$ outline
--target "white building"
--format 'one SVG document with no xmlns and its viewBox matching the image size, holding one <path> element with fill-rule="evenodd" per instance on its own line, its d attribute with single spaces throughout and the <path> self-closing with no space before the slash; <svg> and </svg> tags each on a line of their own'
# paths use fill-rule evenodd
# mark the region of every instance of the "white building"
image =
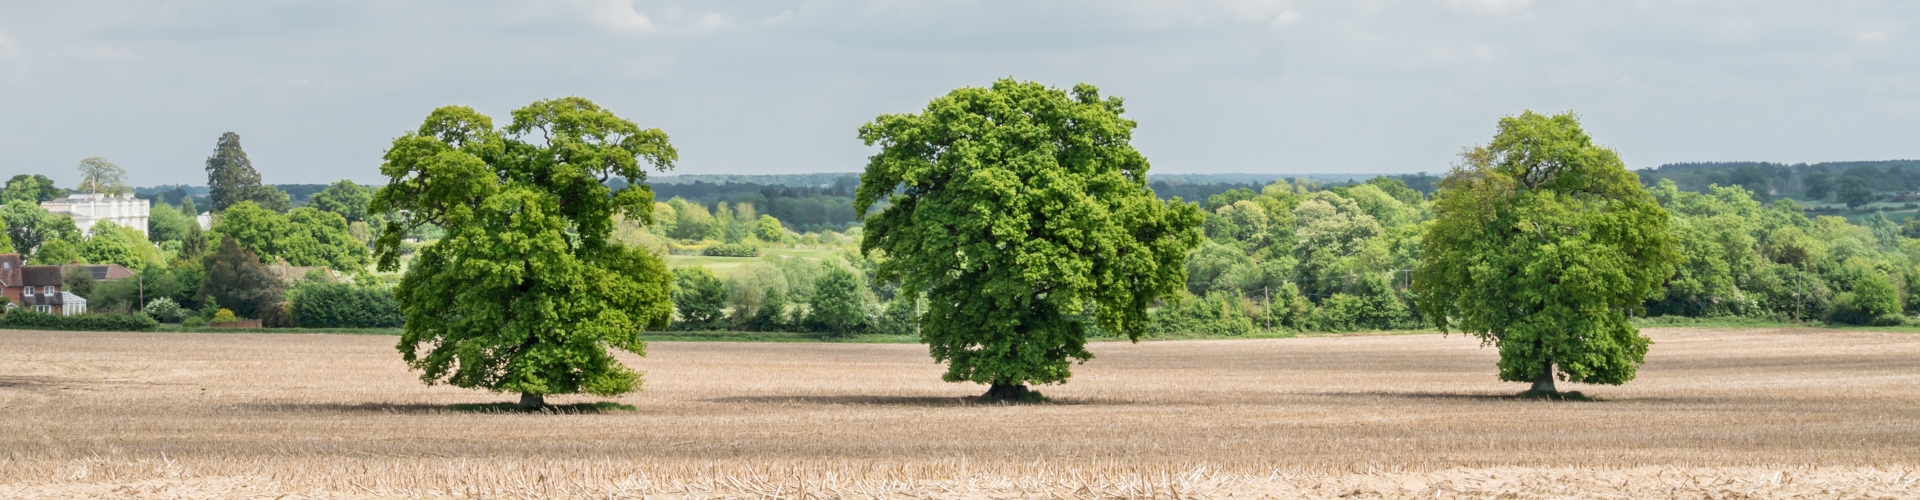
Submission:
<svg viewBox="0 0 1920 500">
<path fill-rule="evenodd" d="M 66 197 L 40 203 L 42 207 L 55 214 L 69 216 L 82 233 L 88 232 L 98 221 L 111 221 L 120 225 L 133 228 L 145 234 L 148 229 L 148 223 L 151 212 L 150 201 L 135 198 L 132 194 L 117 195 L 76 193 Z"/>
</svg>

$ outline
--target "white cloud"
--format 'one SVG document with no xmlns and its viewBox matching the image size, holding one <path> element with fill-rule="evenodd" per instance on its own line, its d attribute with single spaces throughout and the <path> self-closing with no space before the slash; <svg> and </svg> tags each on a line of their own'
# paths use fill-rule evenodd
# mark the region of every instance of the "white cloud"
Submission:
<svg viewBox="0 0 1920 500">
<path fill-rule="evenodd" d="M 1862 42 L 1871 43 L 1884 41 L 1889 38 L 1888 34 L 1882 31 L 1872 31 L 1859 34 L 1856 38 Z"/>
<path fill-rule="evenodd" d="M 1529 6 L 1531 0 L 1448 0 L 1448 4 L 1451 8 L 1464 11 L 1481 16 L 1510 14 L 1524 9 Z"/>
<path fill-rule="evenodd" d="M 632 0 L 599 0 L 589 4 L 589 13 L 597 23 L 620 30 L 643 32 L 652 32 L 658 27 L 651 18 L 638 12 L 634 7 Z"/>
<path fill-rule="evenodd" d="M 1292 10 L 1286 10 L 1273 19 L 1272 25 L 1276 27 L 1292 24 L 1300 20 L 1305 16 L 1300 13 Z"/>
<path fill-rule="evenodd" d="M 709 12 L 702 15 L 693 27 L 697 30 L 708 30 L 722 28 L 732 24 L 732 20 L 726 16 L 716 13 Z"/>
</svg>

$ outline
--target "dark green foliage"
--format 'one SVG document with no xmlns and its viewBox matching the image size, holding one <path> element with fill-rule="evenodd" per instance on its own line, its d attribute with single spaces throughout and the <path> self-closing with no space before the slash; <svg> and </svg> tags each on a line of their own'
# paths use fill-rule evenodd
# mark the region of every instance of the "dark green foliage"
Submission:
<svg viewBox="0 0 1920 500">
<path fill-rule="evenodd" d="M 1200 239 L 1201 213 L 1195 205 L 1157 201 L 1147 184 L 1148 161 L 1129 144 L 1136 124 L 1125 118 L 1122 99 L 1102 96 L 1094 85 L 1080 84 L 1070 91 L 1007 79 L 986 88 L 962 88 L 934 100 L 920 114 L 882 115 L 859 129 L 866 145 L 878 147 L 860 180 L 855 212 L 864 214 L 883 200 L 890 205 L 865 219 L 862 252 L 885 251 L 875 276 L 881 281 L 899 281 L 902 295 L 927 297 L 929 307 L 922 317 L 922 335 L 935 359 L 949 364 L 944 380 L 992 384 L 996 393 L 1033 383 L 1064 383 L 1074 361 L 1093 357 L 1084 347 L 1090 318 L 1106 331 L 1137 338 L 1149 329 L 1148 305 L 1178 292 L 1186 279 L 1184 256 Z"/>
<path fill-rule="evenodd" d="M 869 322 L 868 313 L 871 298 L 866 293 L 860 277 L 850 270 L 828 262 L 826 271 L 815 284 L 815 292 L 809 301 L 806 323 L 819 330 L 838 336 L 847 336 L 863 330 Z"/>
<path fill-rule="evenodd" d="M 1190 334 L 1213 337 L 1243 336 L 1256 331 L 1255 311 L 1242 295 L 1231 292 L 1210 292 L 1204 298 L 1190 295 L 1172 301 L 1152 314 L 1151 335 L 1161 337 L 1176 336 Z"/>
<path fill-rule="evenodd" d="M 919 304 L 919 300 L 913 297 L 900 296 L 885 304 L 880 315 L 874 319 L 871 331 L 877 334 L 903 336 L 918 336 L 920 332 L 919 319 L 922 309 Z"/>
<path fill-rule="evenodd" d="M 1824 172 L 1815 172 L 1806 176 L 1803 181 L 1805 196 L 1811 200 L 1823 200 L 1828 198 L 1832 194 L 1835 187 L 1833 178 Z"/>
<path fill-rule="evenodd" d="M 759 250 L 756 246 L 746 243 L 722 243 L 712 245 L 702 249 L 702 255 L 707 256 L 736 257 L 755 257 L 759 255 Z"/>
<path fill-rule="evenodd" d="M 1874 190 L 1864 178 L 1852 175 L 1841 178 L 1836 195 L 1837 201 L 1844 203 L 1851 209 L 1872 203 L 1875 199 Z"/>
<path fill-rule="evenodd" d="M 405 317 L 391 289 L 356 286 L 345 283 L 324 283 L 308 282 L 296 286 L 286 292 L 294 325 L 306 328 L 394 328 L 404 326 Z"/>
<path fill-rule="evenodd" d="M 215 153 L 206 160 L 206 171 L 208 175 L 208 187 L 213 211 L 224 211 L 229 207 L 244 201 L 251 201 L 266 209 L 281 213 L 291 210 L 291 203 L 287 194 L 267 185 L 263 185 L 259 174 L 254 168 L 240 144 L 238 135 L 232 132 L 225 132 L 218 140 Z"/>
<path fill-rule="evenodd" d="M 286 302 L 279 302 L 268 307 L 260 313 L 263 328 L 292 328 L 297 326 L 292 311 L 291 303 Z"/>
<path fill-rule="evenodd" d="M 158 326 L 158 321 L 142 313 L 126 314 L 105 314 L 97 313 L 68 316 L 62 316 L 23 309 L 17 309 L 0 316 L 0 328 L 75 331 L 149 331 Z"/>
<path fill-rule="evenodd" d="M 675 311 L 680 316 L 680 321 L 674 324 L 676 329 L 716 329 L 720 327 L 728 297 L 728 292 L 724 283 L 715 276 L 710 269 L 702 266 L 677 268 L 673 270 L 675 280 L 671 296 Z"/>
<path fill-rule="evenodd" d="M 0 191 L 0 204 L 19 199 L 35 203 L 49 201 L 68 195 L 68 190 L 55 187 L 53 180 L 43 175 L 18 174 L 10 178 Z"/>
<path fill-rule="evenodd" d="M 197 299 L 210 306 L 216 303 L 231 309 L 238 315 L 244 317 L 256 317 L 263 309 L 283 301 L 282 290 L 284 285 L 279 277 L 266 267 L 254 253 L 242 249 L 231 236 L 223 236 L 219 250 L 202 258 L 202 266 L 206 271 L 206 277 L 196 295 Z"/>
<path fill-rule="evenodd" d="M 62 281 L 61 290 L 86 298 L 91 298 L 94 294 L 95 288 L 97 283 L 90 271 L 83 267 L 75 266 L 67 266 L 62 269 Z"/>
</svg>

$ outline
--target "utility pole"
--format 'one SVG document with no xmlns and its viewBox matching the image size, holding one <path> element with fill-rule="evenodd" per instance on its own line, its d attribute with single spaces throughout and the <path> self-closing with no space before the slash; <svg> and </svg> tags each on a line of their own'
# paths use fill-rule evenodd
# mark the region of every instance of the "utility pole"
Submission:
<svg viewBox="0 0 1920 500">
<path fill-rule="evenodd" d="M 1270 287 L 1263 284 L 1263 299 L 1265 302 L 1265 306 L 1263 309 L 1263 316 L 1265 317 L 1266 331 L 1270 333 L 1271 331 L 1271 306 Z"/>
</svg>

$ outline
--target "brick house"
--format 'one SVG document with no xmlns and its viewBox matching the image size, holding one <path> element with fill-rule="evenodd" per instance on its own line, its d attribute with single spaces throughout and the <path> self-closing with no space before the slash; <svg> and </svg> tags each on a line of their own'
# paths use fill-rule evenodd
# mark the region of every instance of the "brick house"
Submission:
<svg viewBox="0 0 1920 500">
<path fill-rule="evenodd" d="M 63 269 L 59 266 L 23 266 L 19 254 L 0 254 L 0 285 L 4 286 L 1 292 L 10 301 L 9 308 L 25 308 L 40 312 L 62 315 L 80 314 L 86 311 L 86 300 L 63 290 Z"/>
<path fill-rule="evenodd" d="M 4 296 L 9 303 L 9 308 L 21 303 L 24 284 L 22 275 L 23 269 L 23 260 L 19 254 L 0 254 L 0 296 Z"/>
</svg>

